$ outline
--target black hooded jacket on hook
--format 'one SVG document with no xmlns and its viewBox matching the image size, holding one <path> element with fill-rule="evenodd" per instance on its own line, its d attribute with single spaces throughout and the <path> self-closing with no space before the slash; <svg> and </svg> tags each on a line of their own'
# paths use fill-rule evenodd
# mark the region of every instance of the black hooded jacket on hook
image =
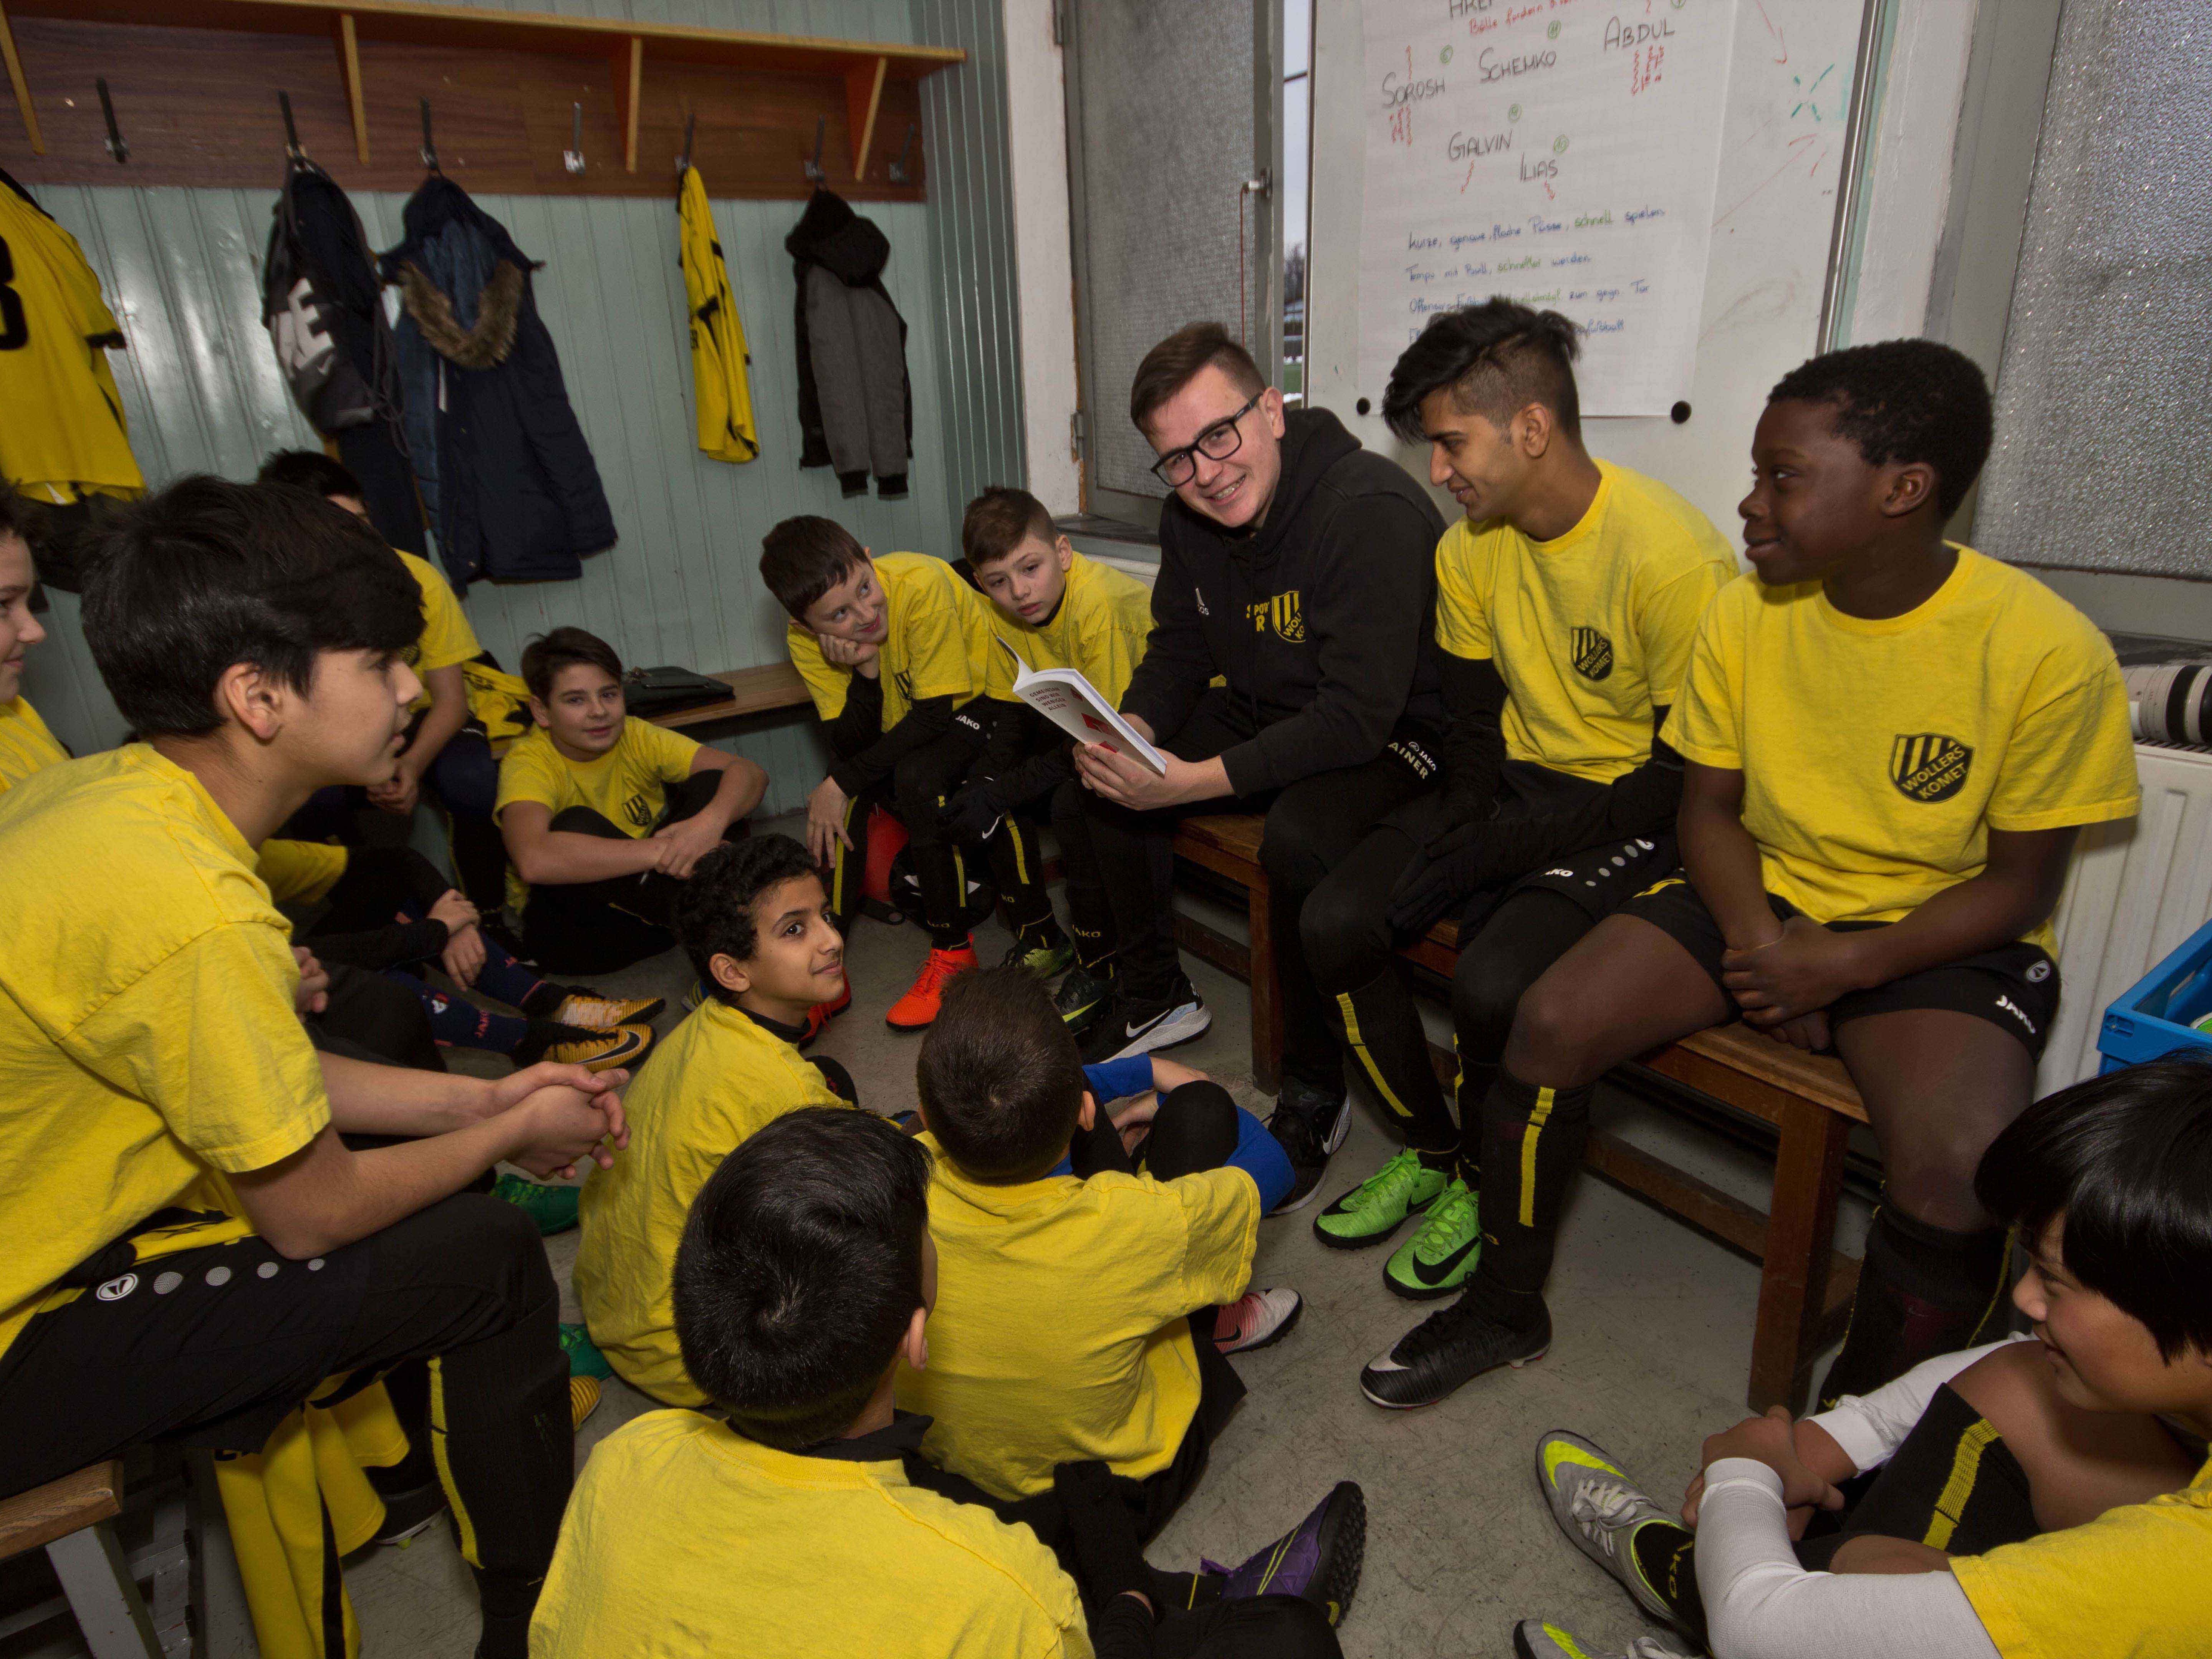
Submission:
<svg viewBox="0 0 2212 1659">
<path fill-rule="evenodd" d="M 406 398 L 410 449 L 447 573 L 457 589 L 478 578 L 518 580 L 570 580 L 580 575 L 580 556 L 611 547 L 617 534 L 598 471 L 566 392 L 554 343 L 535 307 L 530 273 L 538 267 L 517 248 L 506 229 L 443 174 L 434 174 L 410 197 L 403 211 L 406 240 L 380 257 L 380 273 L 401 289 L 406 312 L 395 332 Z"/>
<path fill-rule="evenodd" d="M 1434 638 L 1434 550 L 1445 525 L 1428 495 L 1393 461 L 1364 450 L 1327 410 L 1288 413 L 1279 482 L 1265 520 L 1255 530 L 1228 531 L 1170 497 L 1163 509 L 1151 641 L 1121 704 L 1167 740 L 1185 723 L 1215 673 L 1225 677 L 1228 696 L 1244 707 L 1255 735 L 1221 755 L 1234 793 L 1243 797 L 1373 759 L 1403 720 L 1437 734 L 1444 725 Z"/>
<path fill-rule="evenodd" d="M 817 188 L 784 245 L 794 260 L 798 387 L 802 436 L 801 468 L 834 466 L 845 496 L 863 495 L 872 470 L 882 498 L 906 497 L 913 428 L 912 398 L 905 358 L 906 325 L 880 280 L 891 249 L 883 232 L 833 192 Z"/>
</svg>

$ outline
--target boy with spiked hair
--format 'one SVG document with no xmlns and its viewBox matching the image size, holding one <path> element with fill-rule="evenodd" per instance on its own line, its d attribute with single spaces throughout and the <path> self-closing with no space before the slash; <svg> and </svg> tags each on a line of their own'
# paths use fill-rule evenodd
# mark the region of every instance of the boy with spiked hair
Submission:
<svg viewBox="0 0 2212 1659">
<path fill-rule="evenodd" d="M 1674 867 L 1673 824 L 1682 777 L 1680 758 L 1659 737 L 1707 602 L 1735 572 L 1727 545 L 1704 515 L 1662 483 L 1589 456 L 1580 436 L 1574 326 L 1560 314 L 1498 300 L 1437 315 L 1396 363 L 1382 405 L 1400 436 L 1429 445 L 1431 483 L 1449 490 L 1464 512 L 1436 547 L 1437 643 L 1447 718 L 1443 786 L 1386 817 L 1314 892 L 1300 921 L 1304 951 L 1336 1030 L 1403 1127 L 1407 1146 L 1316 1217 L 1315 1233 L 1328 1247 L 1354 1250 L 1382 1243 L 1418 1212 L 1422 1224 L 1384 1264 L 1385 1287 L 1415 1301 L 1451 1295 L 1473 1271 L 1479 1248 L 1480 1101 L 1489 1089 L 1520 994 L 1620 902 Z M 1453 1124 L 1393 946 L 1447 914 L 1460 920 L 1462 943 L 1451 994 L 1462 1119 Z"/>
<path fill-rule="evenodd" d="M 842 527 L 825 517 L 799 516 L 780 522 L 764 538 L 760 568 L 764 582 L 789 615 L 786 644 L 827 730 L 837 761 L 808 798 L 808 846 L 830 874 L 830 904 L 841 932 L 848 933 L 859 906 L 861 866 L 854 842 L 875 804 L 886 804 L 908 830 L 931 948 L 914 985 L 885 1013 L 893 1029 L 920 1030 L 934 1020 L 945 985 L 976 964 L 967 918 L 965 861 L 945 809 L 983 750 L 988 735 L 976 700 L 986 692 L 991 653 L 989 608 L 948 563 L 925 555 L 899 552 L 877 559 Z"/>
<path fill-rule="evenodd" d="M 1413 1329 L 1362 1373 L 1369 1399 L 1398 1408 L 1433 1403 L 1482 1371 L 1541 1357 L 1552 1330 L 1543 1297 L 1562 1200 L 1581 1159 L 1594 1085 L 1613 1066 L 1697 1030 L 1737 1018 L 1805 1049 L 1836 1051 L 1863 1098 L 1883 1156 L 1887 1191 L 1871 1229 L 1848 1336 L 1820 1397 L 1866 1393 L 1927 1357 L 1981 1340 L 2002 1310 L 2007 1236 L 1972 1188 L 1980 1151 L 2026 1107 L 2059 990 L 2050 921 L 2079 827 L 2132 816 L 2138 799 L 2125 690 L 2109 643 L 2088 620 L 2033 577 L 1944 539 L 1942 528 L 1972 483 L 1990 445 L 1991 405 L 1981 371 L 1960 353 L 1929 340 L 1899 340 L 1826 354 L 1793 370 L 1775 386 L 1753 438 L 1754 483 L 1739 508 L 1753 573 L 1725 587 L 1707 611 L 1663 738 L 1686 762 L 1678 829 L 1685 873 L 1650 886 L 1573 945 L 1520 1000 L 1497 1074 L 1481 1101 L 1462 1101 L 1480 1131 L 1480 1261 L 1459 1302 Z"/>
<path fill-rule="evenodd" d="M 626 1158 L 585 1186 L 574 1283 L 592 1339 L 627 1382 L 672 1406 L 705 1407 L 708 1396 L 684 1369 L 671 1306 L 669 1274 L 692 1200 L 726 1155 L 769 1123 L 793 1110 L 851 1103 L 854 1085 L 836 1062 L 799 1054 L 811 1011 L 844 994 L 843 940 L 829 915 L 818 866 L 803 844 L 775 834 L 714 849 L 703 859 L 678 895 L 672 921 L 708 997 L 674 1030 L 629 1095 L 635 1127 Z"/>
<path fill-rule="evenodd" d="M 1014 659 L 995 649 L 989 664 L 989 746 L 947 811 L 959 832 L 974 840 L 999 826 L 989 844 L 1000 892 L 1007 900 L 1017 937 L 1013 957 L 1047 977 L 1074 963 L 1057 1000 L 1064 1018 L 1080 1033 L 1110 990 L 1111 915 L 1082 811 L 1070 741 L 1060 729 L 1013 696 Z M 995 635 L 1030 669 L 1075 668 L 1115 708 L 1146 647 L 1151 625 L 1151 592 L 1137 579 L 1077 553 L 1039 501 L 1027 491 L 1000 486 L 988 489 L 968 507 L 963 523 L 963 550 L 977 585 L 996 608 Z M 1061 935 L 1039 872 L 1042 859 L 1031 820 L 1049 815 L 1060 850 L 1068 901 L 1068 934 Z"/>
<path fill-rule="evenodd" d="M 580 628 L 561 627 L 531 641 L 520 665 L 536 725 L 501 760 L 496 813 L 513 866 L 508 903 L 520 918 L 528 952 L 549 969 L 592 973 L 616 969 L 670 948 L 669 909 L 700 859 L 726 838 L 745 834 L 744 820 L 765 793 L 768 775 L 758 764 L 626 714 L 621 659 L 605 641 Z"/>
<path fill-rule="evenodd" d="M 1832 1659 L 1893 1651 L 1939 1659 L 2036 1659 L 2061 1655 L 2195 1656 L 2212 1636 L 2212 1464 L 2203 1461 L 2212 1412 L 2212 1066 L 2177 1055 L 2087 1081 L 2039 1102 L 1995 1139 L 1974 1179 L 1981 1202 L 2029 1245 L 2029 1266 L 2012 1296 L 2033 1334 L 1926 1360 L 1894 1382 L 1793 1424 L 1781 1407 L 1708 1439 L 1679 1520 L 1647 1498 L 1598 1447 L 1571 1433 L 1548 1433 L 1537 1447 L 1537 1481 L 1566 1538 L 1620 1582 L 1644 1611 L 1727 1659 Z M 1561 1627 L 1528 1620 L 1516 1632 L 1522 1659 L 1601 1659 Z M 1808 1527 L 1818 1510 L 1838 1507 L 1838 1483 L 1869 1477 L 1839 1526 Z M 1668 1659 L 1674 1649 L 1646 1637 L 1634 1652 Z"/>
</svg>

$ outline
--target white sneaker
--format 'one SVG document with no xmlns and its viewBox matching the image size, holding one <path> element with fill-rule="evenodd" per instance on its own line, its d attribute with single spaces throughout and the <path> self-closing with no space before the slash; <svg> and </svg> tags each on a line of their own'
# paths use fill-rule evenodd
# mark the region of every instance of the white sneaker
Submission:
<svg viewBox="0 0 2212 1659">
<path fill-rule="evenodd" d="M 1213 1337 L 1219 1352 L 1225 1355 L 1261 1348 L 1280 1340 L 1296 1322 L 1303 1309 L 1302 1298 L 1297 1291 L 1285 1287 L 1251 1290 L 1235 1303 L 1223 1305 L 1218 1312 Z"/>
</svg>

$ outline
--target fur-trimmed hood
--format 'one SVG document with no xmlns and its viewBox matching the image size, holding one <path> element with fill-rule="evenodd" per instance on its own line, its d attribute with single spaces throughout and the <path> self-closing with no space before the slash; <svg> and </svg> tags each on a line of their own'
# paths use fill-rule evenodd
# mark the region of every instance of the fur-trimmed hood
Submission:
<svg viewBox="0 0 2212 1659">
<path fill-rule="evenodd" d="M 525 273 L 503 258 L 495 264 L 489 280 L 475 298 L 476 323 L 464 329 L 455 314 L 453 302 L 413 261 L 402 262 L 398 273 L 404 304 L 428 343 L 441 356 L 459 367 L 477 370 L 504 363 L 514 346 L 524 289 Z"/>
</svg>

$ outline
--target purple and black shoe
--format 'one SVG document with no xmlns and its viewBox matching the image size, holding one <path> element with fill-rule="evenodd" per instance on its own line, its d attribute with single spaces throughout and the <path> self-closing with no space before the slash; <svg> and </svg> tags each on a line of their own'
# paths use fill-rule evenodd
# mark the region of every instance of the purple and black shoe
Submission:
<svg viewBox="0 0 2212 1659">
<path fill-rule="evenodd" d="M 1364 1493 L 1357 1482 L 1340 1482 L 1294 1529 L 1232 1570 L 1205 1563 L 1206 1571 L 1226 1573 L 1224 1600 L 1277 1595 L 1303 1597 L 1321 1609 L 1333 1626 L 1340 1624 L 1358 1583 L 1364 1559 L 1366 1519 Z"/>
</svg>

